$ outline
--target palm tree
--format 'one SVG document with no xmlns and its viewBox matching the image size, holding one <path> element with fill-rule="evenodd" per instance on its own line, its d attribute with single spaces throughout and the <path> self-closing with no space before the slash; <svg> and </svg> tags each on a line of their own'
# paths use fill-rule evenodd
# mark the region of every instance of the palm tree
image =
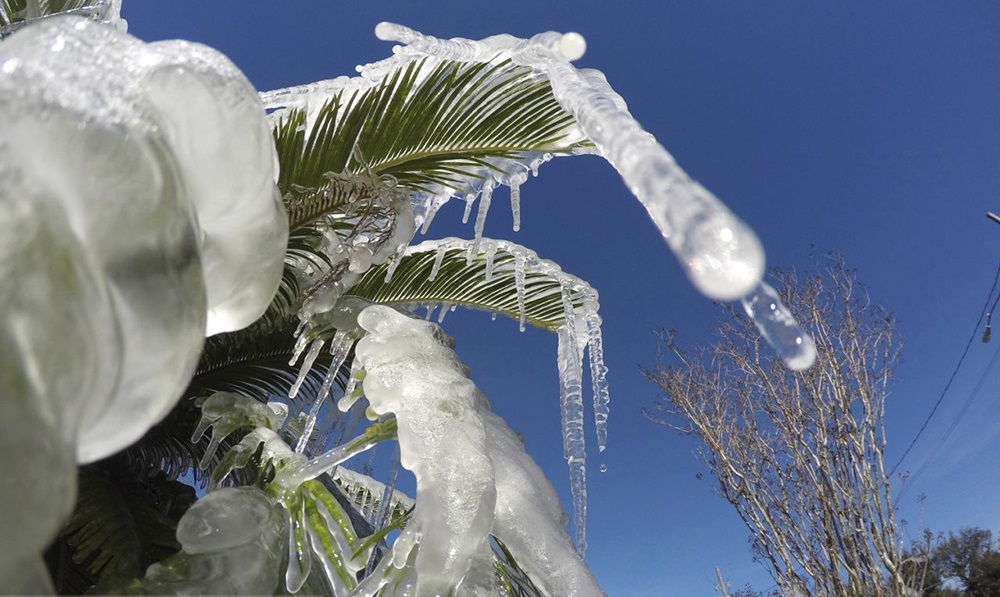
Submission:
<svg viewBox="0 0 1000 597">
<path fill-rule="evenodd" d="M 581 363 L 588 345 L 597 403 L 599 443 L 607 413 L 596 291 L 516 243 L 480 238 L 494 186 L 509 185 L 516 213 L 518 185 L 551 157 L 597 152 L 606 155 L 627 179 L 639 176 L 639 194 L 658 224 L 680 226 L 643 173 L 586 116 L 595 104 L 637 136 L 643 153 L 661 159 L 672 180 L 662 191 L 680 194 L 696 212 L 719 215 L 711 220 L 737 248 L 757 250 L 756 238 L 705 190 L 688 180 L 664 151 L 641 131 L 599 74 L 575 72 L 565 59 L 579 53 L 577 38 L 547 34 L 528 41 L 501 36 L 480 42 L 434 40 L 396 26 L 380 25 L 380 34 L 412 45 L 392 59 L 368 66 L 359 79 L 341 79 L 263 94 L 280 169 L 277 188 L 289 227 L 281 280 L 266 312 L 248 327 L 207 337 L 194 375 L 171 411 L 129 448 L 78 469 L 76 508 L 44 556 L 56 590 L 74 594 L 91 589 L 147 593 L 194 591 L 312 592 L 330 594 L 395 594 L 413 589 L 421 556 L 436 549 L 429 540 L 413 549 L 412 542 L 438 532 L 420 513 L 431 507 L 433 491 L 418 483 L 417 502 L 393 489 L 393 470 L 380 483 L 370 473 L 336 468 L 343 460 L 398 438 L 406 461 L 405 420 L 375 409 L 375 387 L 364 382 L 376 366 L 356 356 L 369 350 L 382 325 L 365 324 L 384 306 L 406 313 L 463 307 L 502 315 L 559 334 L 565 445 L 570 467 L 578 545 L 585 549 L 580 380 Z M 537 515 L 554 529 L 538 542 L 553 553 L 527 550 L 522 531 L 492 522 L 489 550 L 473 549 L 441 592 L 490 590 L 509 595 L 553 594 L 572 586 L 580 594 L 601 593 L 578 558 L 552 555 L 571 543 L 558 525 L 558 510 Z M 0 0 L 0 37 L 57 12 L 76 12 L 97 20 L 115 20 L 118 11 L 113 0 Z M 453 196 L 466 199 L 466 220 L 478 198 L 474 240 L 444 239 L 409 245 L 417 227 L 428 228 L 437 209 Z M 740 297 L 756 284 L 761 266 L 753 254 L 734 288 L 724 275 L 693 280 L 718 295 Z M 405 317 L 392 325 L 422 336 L 421 344 L 442 357 L 428 368 L 456 361 L 444 336 Z M 486 443 L 512 454 L 520 449 L 512 432 L 485 410 L 472 418 L 485 429 Z M 535 464 L 494 454 L 497 473 L 537 478 Z M 703 249 L 690 241 L 719 232 L 691 229 L 676 250 L 695 260 Z M 550 557 L 577 567 L 566 579 L 546 563 Z M 544 482 L 536 502 L 555 499 Z M 490 500 L 505 500 L 499 484 L 488 492 Z M 468 393 L 461 366 L 450 367 Z M 725 259 L 745 259 L 740 251 L 727 251 Z"/>
</svg>

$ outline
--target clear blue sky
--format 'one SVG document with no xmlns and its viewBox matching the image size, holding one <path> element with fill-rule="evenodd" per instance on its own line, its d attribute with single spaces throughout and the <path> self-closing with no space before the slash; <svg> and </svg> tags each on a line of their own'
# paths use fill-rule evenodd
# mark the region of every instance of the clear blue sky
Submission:
<svg viewBox="0 0 1000 597">
<path fill-rule="evenodd" d="M 812 247 L 841 250 L 871 288 L 871 295 L 897 313 L 906 348 L 887 411 L 890 464 L 901 454 L 940 393 L 978 317 L 1000 257 L 1000 227 L 984 218 L 986 210 L 1000 211 L 1000 5 L 993 0 L 800 3 L 794 0 L 681 2 L 531 1 L 398 2 L 125 1 L 131 32 L 143 39 L 183 38 L 204 42 L 225 52 L 261 90 L 353 73 L 353 66 L 389 56 L 390 46 L 374 38 L 373 27 L 381 20 L 396 21 L 437 36 L 478 38 L 502 32 L 523 36 L 546 30 L 578 31 L 588 39 L 588 51 L 578 65 L 602 69 L 640 122 L 672 152 L 682 166 L 758 230 L 773 265 L 805 266 Z M 658 234 L 611 168 L 594 157 L 551 162 L 523 188 L 523 229 L 512 234 L 505 202 L 495 202 L 486 235 L 518 241 L 591 282 L 600 292 L 613 403 L 608 452 L 590 457 L 588 562 L 609 596 L 714 596 L 716 564 L 734 586 L 769 587 L 768 576 L 752 560 L 738 517 L 714 492 L 713 483 L 693 454 L 694 443 L 646 421 L 638 411 L 656 398 L 656 390 L 639 376 L 638 366 L 656 363 L 655 328 L 675 327 L 684 341 L 701 342 L 718 311 L 691 288 Z M 972 524 L 1000 531 L 996 456 L 1000 447 L 1000 374 L 990 374 L 949 441 L 933 451 L 1000 343 L 974 343 L 956 384 L 902 469 L 916 470 L 934 451 L 936 457 L 905 494 L 899 509 L 912 535 Z M 475 313 L 454 313 L 444 324 L 496 410 L 526 436 L 526 444 L 568 504 L 567 468 L 561 458 L 554 337 Z M 471 227 L 460 228 L 461 206 L 454 203 L 440 212 L 428 236 L 471 235 Z"/>
</svg>

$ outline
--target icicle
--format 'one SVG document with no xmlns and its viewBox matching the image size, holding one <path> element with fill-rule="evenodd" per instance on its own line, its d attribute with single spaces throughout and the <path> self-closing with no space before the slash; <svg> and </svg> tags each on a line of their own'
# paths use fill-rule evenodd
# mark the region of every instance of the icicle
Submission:
<svg viewBox="0 0 1000 597">
<path fill-rule="evenodd" d="M 447 202 L 448 198 L 447 197 L 431 196 L 426 199 L 424 219 L 420 229 L 420 234 L 426 234 L 430 225 L 439 209 Z"/>
<path fill-rule="evenodd" d="M 579 350 L 571 324 L 567 323 L 558 329 L 558 364 L 560 383 L 560 398 L 564 455 L 569 465 L 571 494 L 573 503 L 574 524 L 579 552 L 584 555 L 586 548 L 586 491 L 585 444 L 583 424 L 582 371 Z"/>
<path fill-rule="evenodd" d="M 493 276 L 495 264 L 495 259 L 498 249 L 497 243 L 491 242 L 486 245 L 486 261 L 484 277 L 487 282 L 491 281 Z"/>
<path fill-rule="evenodd" d="M 303 320 L 299 325 L 295 332 L 296 342 L 293 349 L 293 354 L 288 364 L 291 365 L 295 365 L 304 351 L 309 342 L 308 334 L 302 333 L 307 320 Z"/>
<path fill-rule="evenodd" d="M 526 174 L 511 175 L 509 182 L 510 190 L 510 198 L 513 222 L 513 231 L 520 231 L 521 214 L 520 205 L 520 186 L 526 179 Z"/>
<path fill-rule="evenodd" d="M 496 312 L 492 312 L 491 315 L 491 321 L 496 321 L 497 317 L 498 314 Z"/>
<path fill-rule="evenodd" d="M 462 224 L 467 224 L 470 216 L 473 204 L 476 198 L 476 194 L 468 194 L 465 198 L 465 208 L 464 213 L 462 219 Z"/>
<path fill-rule="evenodd" d="M 429 304 L 425 307 L 426 311 L 424 319 L 428 322 L 430 320 L 434 311 L 437 306 L 433 304 Z"/>
<path fill-rule="evenodd" d="M 490 207 L 492 194 L 494 186 L 493 181 L 489 180 L 483 185 L 476 221 L 474 225 L 474 242 L 470 247 L 469 253 L 467 259 L 469 264 L 479 251 L 479 245 L 482 238 L 488 212 Z"/>
<path fill-rule="evenodd" d="M 450 311 L 454 307 L 448 303 L 443 303 L 440 308 L 439 314 L 437 319 L 437 323 L 442 324 L 446 316 Z"/>
<path fill-rule="evenodd" d="M 525 332 L 526 315 L 525 294 L 525 271 L 526 257 L 520 252 L 516 252 L 514 256 L 515 258 L 515 268 L 514 273 L 517 305 L 519 314 L 519 331 Z"/>
<path fill-rule="evenodd" d="M 610 396 L 607 378 L 607 368 L 604 362 L 601 326 L 602 321 L 597 311 L 596 301 L 586 301 L 584 307 L 584 315 L 588 337 L 587 345 L 594 398 L 594 411 L 597 442 L 599 451 L 604 451 L 606 446 Z"/>
<path fill-rule="evenodd" d="M 400 245 L 393 256 L 387 268 L 386 276 L 384 281 L 387 285 L 391 280 L 394 273 L 400 264 L 403 253 L 405 252 L 410 240 Z"/>
<path fill-rule="evenodd" d="M 776 291 L 768 283 L 761 282 L 759 286 L 741 301 L 747 314 L 754 322 L 761 333 L 790 369 L 800 371 L 809 368 L 816 360 L 816 348 L 812 339 L 796 322 L 789 311 L 782 303 Z"/>
<path fill-rule="evenodd" d="M 442 244 L 437 250 L 431 271 L 428 277 L 428 281 L 432 281 L 436 278 L 447 252 L 447 248 Z"/>
<path fill-rule="evenodd" d="M 355 338 L 354 334 L 344 330 L 338 330 L 331 341 L 330 352 L 332 356 L 331 364 L 323 383 L 322 387 L 309 411 L 303 432 L 298 441 L 295 448 L 295 453 L 302 453 L 315 427 L 318 415 L 323 403 L 330 392 L 333 383 L 350 350 Z"/>
<path fill-rule="evenodd" d="M 290 390 L 288 396 L 289 399 L 294 399 L 311 369 L 323 346 L 324 342 L 322 339 L 316 339 L 312 344 L 304 359 L 297 378 Z"/>
</svg>

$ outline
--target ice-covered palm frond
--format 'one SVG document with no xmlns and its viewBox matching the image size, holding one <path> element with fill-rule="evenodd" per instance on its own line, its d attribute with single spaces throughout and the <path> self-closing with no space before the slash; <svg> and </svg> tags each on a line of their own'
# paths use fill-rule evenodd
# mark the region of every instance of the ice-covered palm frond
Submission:
<svg viewBox="0 0 1000 597">
<path fill-rule="evenodd" d="M 495 536 L 490 538 L 494 557 L 494 568 L 497 582 L 503 594 L 512 597 L 539 597 L 543 594 L 535 585 L 530 578 L 519 565 L 505 544 Z"/>
<path fill-rule="evenodd" d="M 73 14 L 99 19 L 112 18 L 117 19 L 120 1 L 110 0 L 0 0 L 0 39 L 25 23 L 32 20 L 62 13 Z"/>
<path fill-rule="evenodd" d="M 95 467 L 82 467 L 79 476 L 79 495 L 74 513 L 67 523 L 59 540 L 72 552 L 72 562 L 83 566 L 92 578 L 98 581 L 125 580 L 140 576 L 149 565 L 175 553 L 180 547 L 175 537 L 176 519 L 194 500 L 194 492 L 188 487 L 160 477 L 148 480 L 143 483 L 117 477 L 112 479 L 107 472 Z M 178 503 L 161 495 L 165 493 L 181 495 L 182 488 L 187 490 Z"/>
<path fill-rule="evenodd" d="M 598 295 L 586 282 L 564 272 L 553 262 L 539 258 L 535 252 L 509 241 L 482 239 L 478 242 L 453 238 L 424 242 L 406 249 L 390 279 L 386 280 L 387 266 L 372 268 L 349 293 L 377 303 L 409 309 L 425 307 L 430 311 L 440 305 L 442 318 L 451 306 L 460 306 L 504 315 L 522 323 L 554 332 L 566 322 L 566 304 L 562 293 L 565 286 L 572 309 L 582 311 L 586 308 L 596 308 Z"/>
<path fill-rule="evenodd" d="M 306 198 L 329 201 L 330 197 L 321 197 L 320 189 L 333 189 L 326 174 L 369 171 L 428 197 L 477 193 L 486 179 L 517 179 L 552 155 L 569 153 L 588 145 L 571 116 L 558 105 L 547 81 L 529 69 L 505 60 L 471 63 L 425 58 L 398 65 L 371 78 L 341 79 L 327 86 L 282 90 L 262 94 L 266 107 L 279 110 L 271 116 L 276 120 L 275 135 L 281 169 L 280 190 L 299 204 Z"/>
<path fill-rule="evenodd" d="M 205 395 L 219 391 L 229 391 L 252 397 L 264 402 L 275 397 L 286 397 L 297 378 L 297 371 L 289 362 L 294 354 L 295 340 L 293 336 L 297 323 L 295 316 L 288 316 L 282 324 L 271 327 L 256 324 L 241 332 L 214 337 L 207 341 L 198 370 L 187 391 L 187 395 Z M 314 367 L 302 381 L 303 395 L 312 395 L 319 389 L 324 377 L 324 367 L 329 365 L 329 358 L 318 357 Z"/>
</svg>

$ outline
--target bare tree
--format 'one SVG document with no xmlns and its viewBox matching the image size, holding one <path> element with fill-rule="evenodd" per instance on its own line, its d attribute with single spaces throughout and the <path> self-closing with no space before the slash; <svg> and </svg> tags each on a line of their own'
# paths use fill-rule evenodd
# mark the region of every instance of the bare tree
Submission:
<svg viewBox="0 0 1000 597">
<path fill-rule="evenodd" d="M 819 354 L 814 366 L 803 372 L 790 372 L 762 341 L 752 322 L 729 305 L 730 317 L 716 327 L 717 338 L 710 346 L 688 351 L 676 346 L 672 333 L 663 335 L 663 346 L 673 362 L 644 372 L 666 395 L 644 413 L 655 421 L 695 437 L 703 443 L 701 454 L 717 480 L 723 497 L 733 505 L 752 535 L 754 550 L 785 594 L 853 597 L 909 594 L 901 555 L 885 463 L 884 407 L 893 368 L 897 362 L 900 347 L 891 313 L 871 302 L 867 290 L 838 257 L 823 263 L 824 272 L 801 280 L 789 269 L 772 272 L 785 303 L 814 340 Z"/>
</svg>

